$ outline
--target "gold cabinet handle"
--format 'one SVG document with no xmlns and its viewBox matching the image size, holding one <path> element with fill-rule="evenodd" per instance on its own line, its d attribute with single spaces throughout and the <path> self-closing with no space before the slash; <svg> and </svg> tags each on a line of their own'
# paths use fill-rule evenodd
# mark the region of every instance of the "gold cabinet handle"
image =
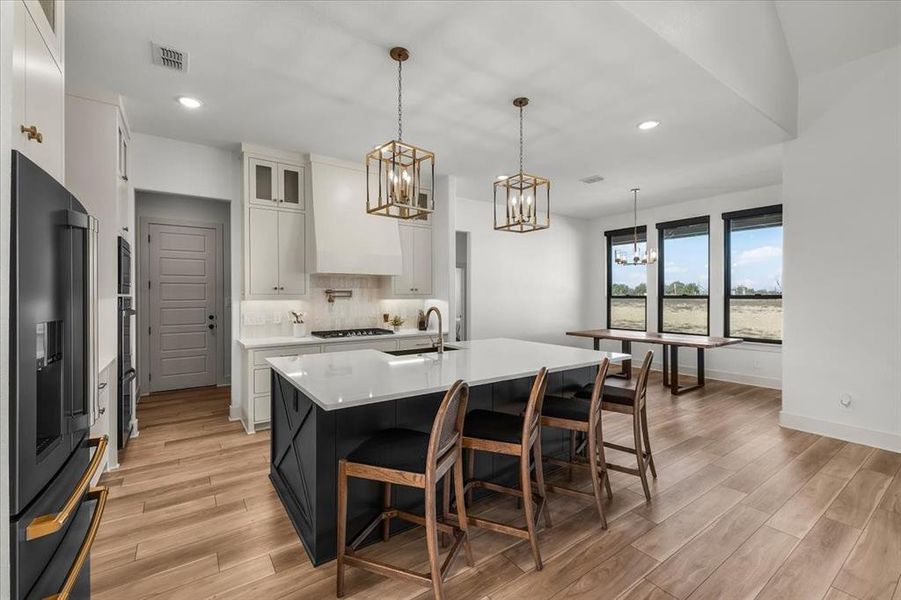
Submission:
<svg viewBox="0 0 901 600">
<path fill-rule="evenodd" d="M 88 499 L 97 499 L 97 505 L 84 541 L 81 546 L 61 588 L 58 593 L 47 597 L 43 600 L 67 600 L 89 555 L 97 534 L 104 510 L 108 495 L 108 487 L 94 487 L 88 493 Z"/>
<path fill-rule="evenodd" d="M 28 141 L 35 140 L 39 143 L 43 143 L 43 135 L 37 129 L 36 125 L 31 125 L 29 128 L 21 124 L 20 129 L 21 133 L 27 133 Z"/>
<path fill-rule="evenodd" d="M 82 475 L 76 486 L 60 511 L 35 517 L 26 527 L 26 540 L 32 540 L 52 534 L 60 530 L 77 507 L 81 500 L 83 493 L 88 489 L 90 482 L 103 460 L 108 443 L 108 435 L 102 437 L 90 438 L 88 442 L 89 447 L 96 447 L 94 455 L 88 467 Z"/>
</svg>

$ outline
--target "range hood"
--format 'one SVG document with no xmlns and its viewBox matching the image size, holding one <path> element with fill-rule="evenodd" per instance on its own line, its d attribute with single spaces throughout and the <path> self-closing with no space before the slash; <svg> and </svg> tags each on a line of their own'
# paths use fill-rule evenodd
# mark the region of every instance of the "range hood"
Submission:
<svg viewBox="0 0 901 600">
<path fill-rule="evenodd" d="M 323 274 L 400 275 L 402 270 L 401 248 L 397 220 L 368 214 L 365 210 L 366 200 L 366 175 L 363 166 L 311 154 L 311 185 L 313 217 L 312 272 Z"/>
</svg>

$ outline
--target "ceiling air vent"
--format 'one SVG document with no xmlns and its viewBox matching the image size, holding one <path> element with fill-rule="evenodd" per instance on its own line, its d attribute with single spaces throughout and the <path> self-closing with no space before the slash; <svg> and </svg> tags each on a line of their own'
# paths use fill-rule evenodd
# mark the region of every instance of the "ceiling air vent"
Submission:
<svg viewBox="0 0 901 600">
<path fill-rule="evenodd" d="M 593 175 L 580 179 L 581 182 L 587 184 L 592 184 L 600 182 L 604 180 L 604 177 L 599 175 Z"/>
<path fill-rule="evenodd" d="M 167 46 L 152 42 L 152 55 L 153 63 L 160 66 L 177 71 L 184 72 L 188 72 L 188 53 Z"/>
</svg>

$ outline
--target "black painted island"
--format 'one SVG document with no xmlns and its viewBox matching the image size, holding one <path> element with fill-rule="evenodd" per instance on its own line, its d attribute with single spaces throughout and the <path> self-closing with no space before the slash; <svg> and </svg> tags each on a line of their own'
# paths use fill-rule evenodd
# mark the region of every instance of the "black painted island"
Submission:
<svg viewBox="0 0 901 600">
<path fill-rule="evenodd" d="M 601 360 L 606 357 L 616 364 L 628 359 L 629 355 L 508 339 L 492 339 L 452 344 L 443 354 L 427 353 L 397 356 L 372 349 L 269 359 L 271 371 L 271 442 L 270 475 L 271 480 L 314 566 L 336 558 L 336 498 L 338 461 L 379 430 L 399 427 L 428 432 L 444 394 L 457 378 L 470 383 L 469 410 L 487 409 L 518 414 L 522 411 L 535 373 L 543 366 L 549 369 L 548 392 L 559 392 L 577 388 L 592 381 Z M 382 510 L 382 486 L 375 482 L 353 479 L 348 510 L 348 531 L 353 535 Z M 517 458 L 497 455 L 476 455 L 475 477 L 517 485 Z M 569 449 L 569 435 L 560 430 L 544 429 L 541 437 L 545 455 L 567 456 Z M 393 505 L 422 515 L 423 491 L 393 486 Z M 395 520 L 391 528 L 399 530 L 410 525 Z"/>
</svg>

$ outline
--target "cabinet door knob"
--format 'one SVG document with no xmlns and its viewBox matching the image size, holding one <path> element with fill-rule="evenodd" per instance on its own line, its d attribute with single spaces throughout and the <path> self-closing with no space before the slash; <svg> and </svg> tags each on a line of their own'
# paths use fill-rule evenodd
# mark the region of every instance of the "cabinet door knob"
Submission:
<svg viewBox="0 0 901 600">
<path fill-rule="evenodd" d="M 277 291 L 279 289 L 278 286 L 274 286 L 272 289 Z"/>
<path fill-rule="evenodd" d="M 20 128 L 21 133 L 26 133 L 29 141 L 34 140 L 39 143 L 43 143 L 43 137 L 42 133 L 40 133 L 35 125 L 28 127 L 21 125 Z"/>
<path fill-rule="evenodd" d="M 279 286 L 278 290 L 279 289 L 280 290 L 284 290 L 284 286 Z"/>
</svg>

